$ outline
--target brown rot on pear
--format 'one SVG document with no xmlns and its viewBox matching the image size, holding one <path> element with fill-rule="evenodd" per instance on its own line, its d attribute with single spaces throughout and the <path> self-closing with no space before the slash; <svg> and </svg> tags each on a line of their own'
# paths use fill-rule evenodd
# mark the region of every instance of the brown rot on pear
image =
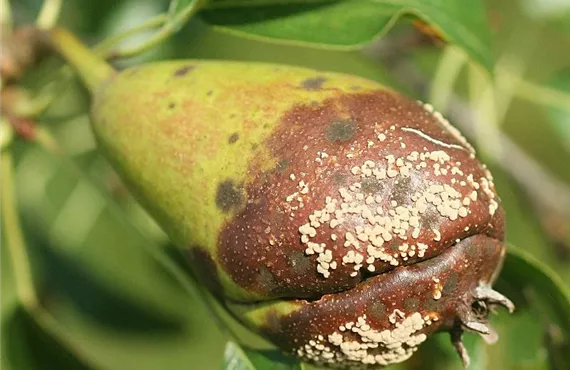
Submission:
<svg viewBox="0 0 570 370">
<path fill-rule="evenodd" d="M 512 312 L 514 304 L 492 288 L 505 256 L 504 214 L 491 174 L 462 135 L 428 104 L 414 101 L 380 84 L 354 76 L 272 64 L 192 60 L 170 61 L 141 65 L 117 72 L 65 31 L 57 29 L 49 34 L 54 46 L 77 71 L 93 96 L 91 124 L 100 148 L 141 203 L 182 250 L 202 283 L 234 317 L 285 352 L 308 362 L 335 368 L 380 367 L 408 360 L 429 335 L 447 331 L 465 366 L 470 360 L 460 338 L 464 331 L 477 332 L 490 344 L 498 339 L 488 322 L 489 313 L 502 305 Z"/>
</svg>

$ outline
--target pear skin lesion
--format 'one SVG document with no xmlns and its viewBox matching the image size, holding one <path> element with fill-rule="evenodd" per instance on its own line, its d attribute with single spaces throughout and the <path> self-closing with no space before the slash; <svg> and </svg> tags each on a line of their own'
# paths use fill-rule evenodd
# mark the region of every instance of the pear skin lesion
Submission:
<svg viewBox="0 0 570 370">
<path fill-rule="evenodd" d="M 229 136 L 228 141 L 229 144 L 232 144 L 238 141 L 239 139 L 239 133 L 237 132 L 235 132 Z"/>
<path fill-rule="evenodd" d="M 218 209 L 225 213 L 230 213 L 228 212 L 234 211 L 240 208 L 244 205 L 246 198 L 243 190 L 243 186 L 237 184 L 231 179 L 227 179 L 218 184 L 216 194 L 216 198 L 215 202 Z"/>
<path fill-rule="evenodd" d="M 281 158 L 283 159 L 278 160 L 276 164 L 275 169 L 277 172 L 282 173 L 286 171 L 289 167 L 291 163 L 291 161 L 290 160 L 286 158 Z"/>
<path fill-rule="evenodd" d="M 196 68 L 196 66 L 192 65 L 186 65 L 184 66 L 179 68 L 174 71 L 173 76 L 174 77 L 182 77 L 188 74 L 188 73 Z"/>
<path fill-rule="evenodd" d="M 358 128 L 358 125 L 355 121 L 346 119 L 333 119 L 331 123 L 326 127 L 325 133 L 325 137 L 328 141 L 333 142 L 339 142 L 343 143 L 352 140 L 355 136 L 356 132 Z"/>
<path fill-rule="evenodd" d="M 201 284 L 208 288 L 208 290 L 218 297 L 222 297 L 224 291 L 222 283 L 218 276 L 216 263 L 209 252 L 205 248 L 198 246 L 192 246 L 185 251 L 186 257 L 190 263 L 191 266 L 193 266 L 192 270 Z"/>
<path fill-rule="evenodd" d="M 319 90 L 323 87 L 324 83 L 328 80 L 324 77 L 320 76 L 315 76 L 317 77 L 308 78 L 302 81 L 301 84 L 302 87 L 307 90 Z"/>
</svg>

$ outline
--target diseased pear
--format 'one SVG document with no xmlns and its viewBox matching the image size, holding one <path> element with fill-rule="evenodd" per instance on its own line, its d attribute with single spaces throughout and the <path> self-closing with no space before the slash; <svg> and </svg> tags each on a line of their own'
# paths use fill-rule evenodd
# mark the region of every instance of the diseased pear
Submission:
<svg viewBox="0 0 570 370">
<path fill-rule="evenodd" d="M 448 331 L 465 364 L 469 360 L 460 339 L 463 329 L 478 332 L 488 339 L 495 336 L 487 321 L 488 309 L 498 304 L 513 310 L 512 302 L 492 289 L 504 257 L 504 214 L 489 171 L 475 158 L 475 152 L 457 130 L 429 105 L 413 101 L 386 87 L 358 77 L 282 65 L 198 60 L 167 61 L 143 65 L 116 72 L 63 30 L 53 30 L 51 37 L 57 49 L 77 70 L 93 95 L 92 128 L 100 147 L 131 190 L 184 253 L 200 280 L 236 317 L 288 353 L 316 364 L 343 367 L 363 365 L 382 366 L 407 360 L 431 332 Z"/>
</svg>

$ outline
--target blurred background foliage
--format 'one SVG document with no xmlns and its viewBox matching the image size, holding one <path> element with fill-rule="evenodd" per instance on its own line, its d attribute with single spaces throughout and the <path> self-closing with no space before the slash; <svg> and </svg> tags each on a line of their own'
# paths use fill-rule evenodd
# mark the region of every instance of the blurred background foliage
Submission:
<svg viewBox="0 0 570 370">
<path fill-rule="evenodd" d="M 504 314 L 492 319 L 502 339 L 490 347 L 473 335 L 466 334 L 475 369 L 570 369 L 570 315 L 568 297 L 570 274 L 570 0 L 488 0 L 482 4 L 484 18 L 468 12 L 477 1 L 465 1 L 440 17 L 422 17 L 438 24 L 434 28 L 412 16 L 403 16 L 388 29 L 392 13 L 375 14 L 375 21 L 338 39 L 319 28 L 338 24 L 343 9 L 327 13 L 325 8 L 308 8 L 309 20 L 299 19 L 291 9 L 260 10 L 267 23 L 248 24 L 248 15 L 232 8 L 217 12 L 215 7 L 191 19 L 175 35 L 143 55 L 115 61 L 119 68 L 160 59 L 208 58 L 276 62 L 351 73 L 378 80 L 413 97 L 431 102 L 467 135 L 493 172 L 507 215 L 508 242 L 513 246 L 497 289 L 514 298 L 518 309 L 512 317 Z M 2 227 L 1 272 L 2 367 L 6 369 L 141 369 L 280 368 L 295 368 L 295 363 L 275 362 L 261 352 L 250 355 L 234 345 L 226 346 L 228 336 L 212 316 L 213 307 L 192 284 L 192 278 L 167 238 L 129 194 L 105 159 L 98 153 L 88 123 L 89 98 L 80 84 L 71 78 L 37 122 L 54 136 L 63 155 L 45 150 L 50 140 L 16 140 L 11 147 L 16 162 L 15 183 L 18 204 L 28 255 L 10 256 L 6 243 L 6 227 Z M 168 10 L 167 0 L 66 0 L 59 22 L 92 45 Z M 400 369 L 460 369 L 460 364 L 445 334 L 431 338 L 409 362 L 393 367 Z M 25 75 L 19 85 L 33 93 L 53 78 L 59 59 L 49 58 Z M 42 0 L 11 1 L 14 23 L 32 23 L 42 5 Z M 23 306 L 17 287 L 23 266 L 31 266 L 37 306 Z M 280 17 L 292 16 L 299 43 L 273 43 L 262 36 L 279 37 Z M 482 38 L 483 44 L 464 42 L 463 26 Z M 147 39 L 151 33 L 143 33 L 121 45 L 126 48 Z M 333 47 L 306 45 L 306 41 L 340 44 Z M 344 42 L 365 45 L 342 51 Z M 443 36 L 458 46 L 448 46 L 439 38 Z M 256 349 L 267 344 L 255 340 Z"/>
</svg>

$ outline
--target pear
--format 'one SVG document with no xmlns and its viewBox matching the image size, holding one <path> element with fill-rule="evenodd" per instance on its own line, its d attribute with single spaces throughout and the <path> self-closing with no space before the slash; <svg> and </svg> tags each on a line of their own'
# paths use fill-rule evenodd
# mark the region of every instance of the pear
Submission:
<svg viewBox="0 0 570 370">
<path fill-rule="evenodd" d="M 354 76 L 282 65 L 205 60 L 176 60 L 144 64 L 118 72 L 65 31 L 57 28 L 49 34 L 55 48 L 75 68 L 92 95 L 91 122 L 99 147 L 136 197 L 183 252 L 202 283 L 238 319 L 291 355 L 324 366 L 383 366 L 407 360 L 431 333 L 448 330 L 464 363 L 469 359 L 460 339 L 463 329 L 478 332 L 488 341 L 496 338 L 486 319 L 490 306 L 502 305 L 513 311 L 512 302 L 491 288 L 504 259 L 504 213 L 489 170 L 476 159 L 475 150 L 448 121 L 428 104 L 414 101 L 378 83 Z"/>
</svg>

